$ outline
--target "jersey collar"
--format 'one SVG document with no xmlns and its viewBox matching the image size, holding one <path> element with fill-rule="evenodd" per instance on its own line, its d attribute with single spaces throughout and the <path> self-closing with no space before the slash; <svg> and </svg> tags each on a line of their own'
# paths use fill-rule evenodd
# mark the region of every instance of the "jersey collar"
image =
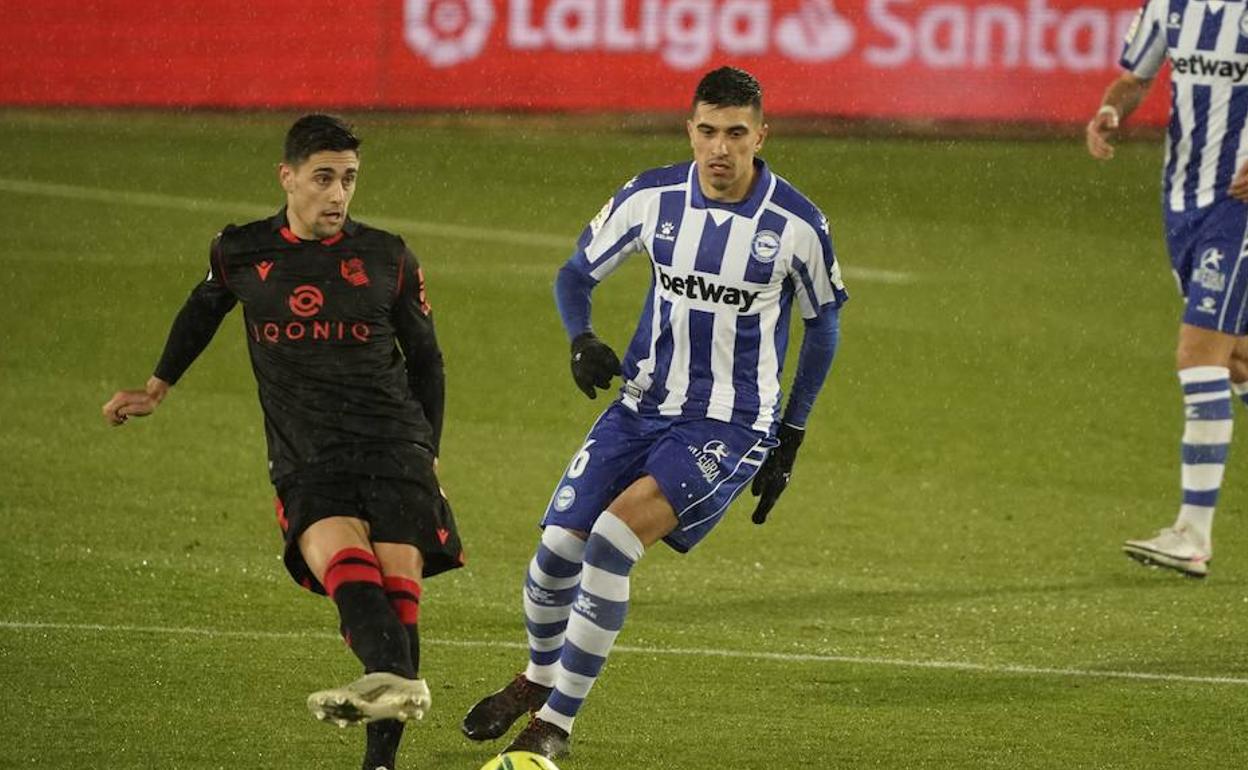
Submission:
<svg viewBox="0 0 1248 770">
<path fill-rule="evenodd" d="M 690 207 L 703 209 L 718 208 L 748 218 L 754 217 L 763 203 L 771 188 L 772 175 L 766 163 L 760 158 L 756 157 L 754 161 L 756 176 L 749 196 L 744 200 L 733 203 L 725 203 L 707 199 L 702 192 L 697 175 L 696 163 L 690 164 Z"/>
<path fill-rule="evenodd" d="M 313 242 L 299 238 L 289 227 L 286 207 L 284 205 L 270 220 L 270 229 L 288 242 L 296 244 Z M 358 232 L 358 224 L 348 216 L 341 231 L 333 236 L 321 240 L 320 243 L 326 246 L 331 246 L 339 242 L 348 235 L 353 236 Z"/>
</svg>

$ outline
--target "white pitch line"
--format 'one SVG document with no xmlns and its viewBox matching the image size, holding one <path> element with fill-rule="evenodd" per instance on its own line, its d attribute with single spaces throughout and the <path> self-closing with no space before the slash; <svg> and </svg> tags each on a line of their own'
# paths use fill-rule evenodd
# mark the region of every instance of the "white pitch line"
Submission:
<svg viewBox="0 0 1248 770">
<path fill-rule="evenodd" d="M 250 220 L 271 216 L 275 210 L 274 206 L 118 190 L 26 180 L 0 178 L 0 192 L 150 208 L 168 209 L 243 218 Z M 575 237 L 495 228 L 484 228 L 399 218 L 366 216 L 363 220 L 380 228 L 424 236 L 489 242 L 515 246 L 528 246 L 572 251 Z M 916 283 L 917 277 L 909 272 L 861 267 L 848 267 L 843 270 L 847 278 L 866 282 L 898 285 Z"/>
<path fill-rule="evenodd" d="M 1003 664 L 985 664 L 955 661 L 910 660 L 893 658 L 846 656 L 806 653 L 757 652 L 706 648 L 665 648 L 616 645 L 612 651 L 663 656 L 708 657 L 788 663 L 829 663 L 961 671 L 991 674 L 1115 679 L 1229 685 L 1248 685 L 1248 678 L 1224 676 L 1205 676 L 1107 670 L 1074 669 Z M 180 635 L 216 638 L 272 639 L 339 639 L 336 635 L 323 632 L 277 632 L 177 627 L 0 621 L 0 629 L 37 631 L 44 630 Z M 528 646 L 518 642 L 479 640 L 422 639 L 422 644 L 453 647 L 524 650 Z"/>
</svg>

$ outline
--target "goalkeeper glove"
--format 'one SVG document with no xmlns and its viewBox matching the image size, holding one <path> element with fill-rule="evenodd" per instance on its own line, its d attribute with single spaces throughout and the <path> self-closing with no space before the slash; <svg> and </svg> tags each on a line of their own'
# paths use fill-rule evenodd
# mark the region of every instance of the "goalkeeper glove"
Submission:
<svg viewBox="0 0 1248 770">
<path fill-rule="evenodd" d="M 789 484 L 797 452 L 804 438 L 804 429 L 781 423 L 778 433 L 779 444 L 771 449 L 766 459 L 753 480 L 751 491 L 753 495 L 760 498 L 752 517 L 754 524 L 764 524 L 770 511 Z"/>
<path fill-rule="evenodd" d="M 621 373 L 620 362 L 614 351 L 591 332 L 584 332 L 576 337 L 571 343 L 571 367 L 572 375 L 578 387 L 591 399 L 596 399 L 596 388 L 609 389 L 612 377 Z"/>
</svg>

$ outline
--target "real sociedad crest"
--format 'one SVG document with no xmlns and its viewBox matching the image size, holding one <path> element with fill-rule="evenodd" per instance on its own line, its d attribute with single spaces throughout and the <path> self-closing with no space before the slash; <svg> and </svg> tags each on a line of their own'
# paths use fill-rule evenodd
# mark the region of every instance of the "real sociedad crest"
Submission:
<svg viewBox="0 0 1248 770">
<path fill-rule="evenodd" d="M 763 230 L 756 233 L 752 242 L 751 255 L 757 260 L 764 263 L 772 263 L 776 258 L 780 249 L 780 236 L 773 231 Z"/>
</svg>

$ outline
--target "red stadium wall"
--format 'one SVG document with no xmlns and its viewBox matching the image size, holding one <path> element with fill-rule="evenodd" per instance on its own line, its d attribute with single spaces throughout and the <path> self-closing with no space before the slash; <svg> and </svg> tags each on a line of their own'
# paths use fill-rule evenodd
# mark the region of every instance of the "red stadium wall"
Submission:
<svg viewBox="0 0 1248 770">
<path fill-rule="evenodd" d="M 532 110 L 683 110 L 699 73 L 726 62 L 755 71 L 766 87 L 771 113 L 889 118 L 1082 122 L 1093 112 L 1102 90 L 1117 71 L 1116 59 L 1139 0 L 459 0 L 267 0 L 257 3 L 216 0 L 0 0 L 6 38 L 0 70 L 0 103 L 11 105 L 420 108 L 425 109 L 494 108 Z M 1140 118 L 1155 123 L 1163 120 L 1167 100 L 1153 95 Z"/>
</svg>

